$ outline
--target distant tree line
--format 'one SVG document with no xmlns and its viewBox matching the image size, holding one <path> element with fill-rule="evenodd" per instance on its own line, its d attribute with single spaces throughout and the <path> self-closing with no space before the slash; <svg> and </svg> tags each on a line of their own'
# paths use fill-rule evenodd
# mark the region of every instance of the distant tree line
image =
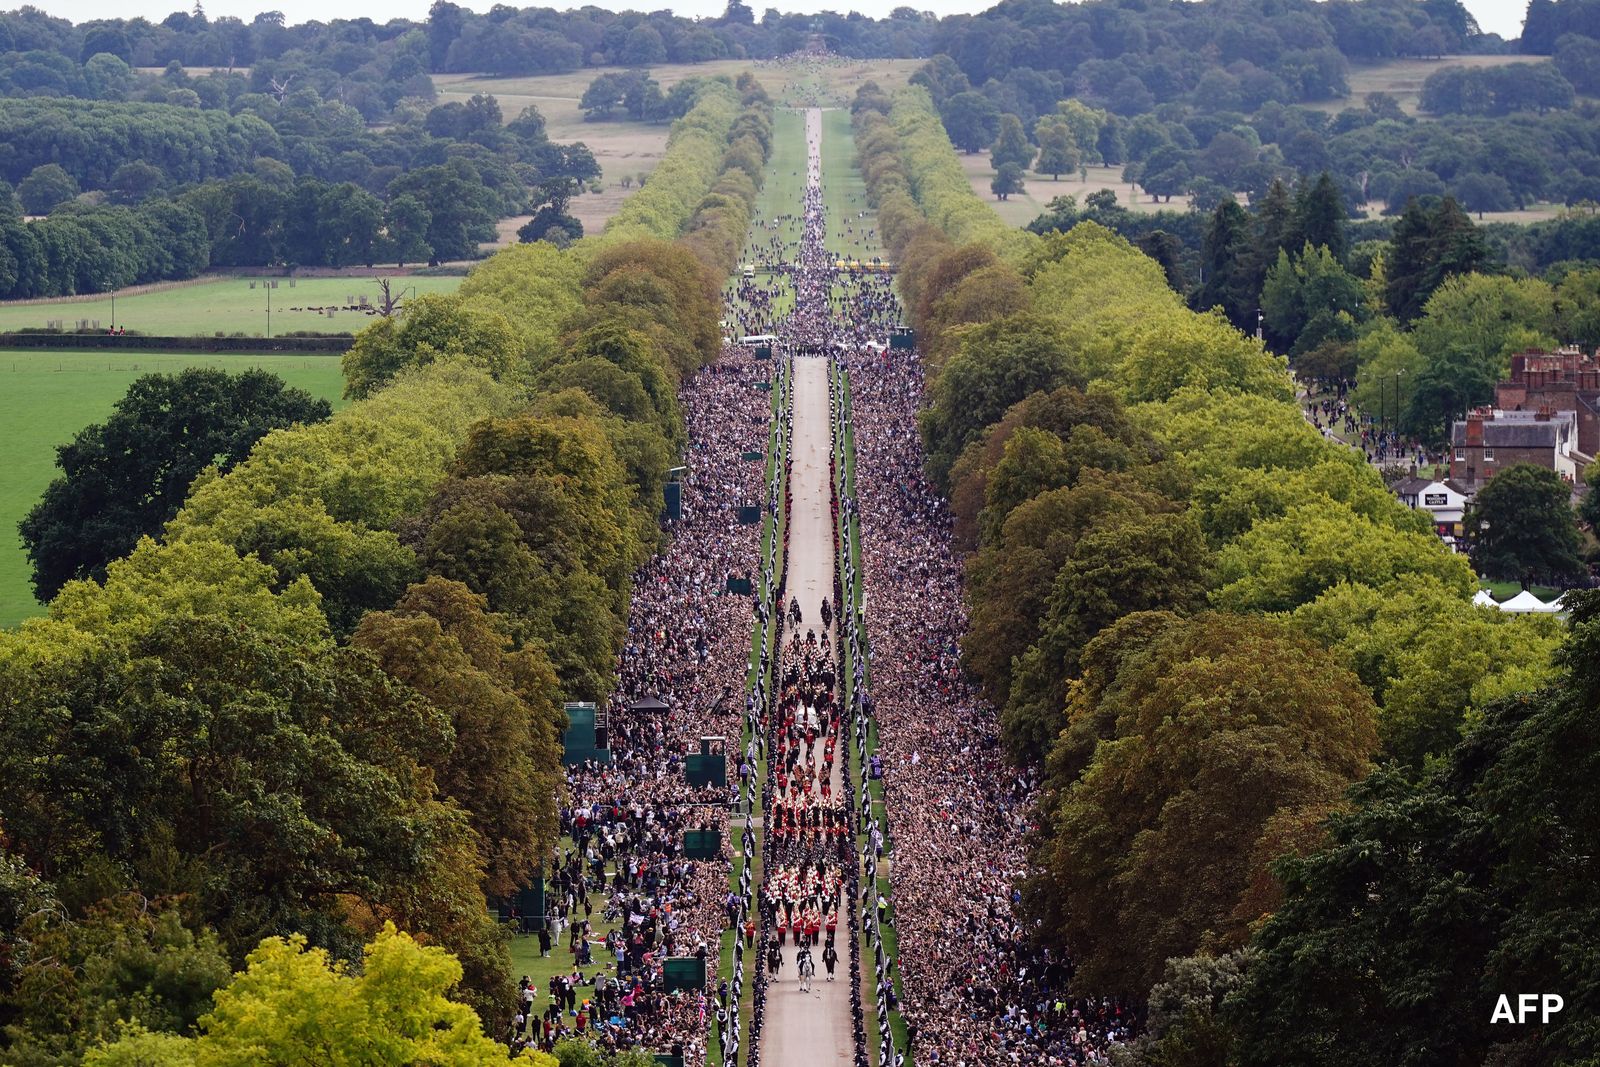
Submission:
<svg viewBox="0 0 1600 1067">
<path fill-rule="evenodd" d="M 461 72 L 520 75 L 568 72 L 590 66 L 640 67 L 657 64 L 768 58 L 796 51 L 819 33 L 833 50 L 847 56 L 927 56 L 940 20 L 905 6 L 882 20 L 830 13 L 786 15 L 769 8 L 759 20 L 747 4 L 733 0 L 720 19 L 692 19 L 665 10 L 614 12 L 591 6 L 566 11 L 501 5 L 482 15 L 447 0 L 437 0 L 425 20 L 340 18 L 289 25 L 278 11 L 265 11 L 249 19 L 207 16 L 201 8 L 176 11 L 155 23 L 144 18 L 91 20 L 77 25 L 28 6 L 0 16 L 0 91 L 9 95 L 72 95 L 102 98 L 107 89 L 148 93 L 168 91 L 129 68 L 208 67 L 248 71 L 254 91 L 271 92 L 275 84 L 315 88 L 323 97 L 339 99 L 374 121 L 405 98 L 432 99 L 431 72 Z"/>
<path fill-rule="evenodd" d="M 1408 56 L 1431 57 L 1468 51 L 1503 51 L 1504 41 L 1482 33 L 1460 0 L 1340 0 L 1324 3 L 1302 0 L 1130 5 L 1106 0 L 1066 5 L 1040 0 L 1008 0 L 981 14 L 942 19 L 931 52 L 947 55 L 971 86 L 1015 113 L 1022 98 L 1074 96 L 1127 117 L 1170 103 L 1190 103 L 1211 109 L 1254 108 L 1264 103 L 1326 100 L 1346 95 L 1348 64 Z"/>
<path fill-rule="evenodd" d="M 1058 98 L 1055 85 L 1040 85 L 1040 95 L 1023 99 L 1003 94 L 994 83 L 977 91 L 949 57 L 940 55 L 927 62 L 912 79 L 929 90 L 954 145 L 968 153 L 995 148 L 1010 115 L 1027 137 L 1007 159 L 1057 179 L 1089 166 L 1118 166 L 1122 178 L 1153 198 L 1189 197 L 1201 210 L 1210 210 L 1227 194 L 1242 194 L 1253 202 L 1274 182 L 1330 172 L 1351 209 L 1375 202 L 1385 213 L 1398 213 L 1412 196 L 1451 194 L 1472 211 L 1503 211 L 1548 199 L 1571 204 L 1600 197 L 1600 130 L 1588 114 L 1573 109 L 1572 87 L 1548 64 L 1515 64 L 1482 70 L 1446 68 L 1430 77 L 1422 105 L 1443 115 L 1432 122 L 1406 114 L 1393 97 L 1379 92 L 1335 114 L 1274 99 L 1246 103 L 1236 95 L 1217 93 L 1193 104 L 1173 103 L 1130 117 L 1075 97 Z M 1501 87 L 1488 95 L 1461 88 L 1466 80 Z"/>
<path fill-rule="evenodd" d="M 17 181 L 15 193 L 0 178 L 0 300 L 106 291 L 132 284 L 187 278 L 214 267 L 404 264 L 474 257 L 500 217 L 537 209 L 550 182 L 573 188 L 598 176 L 598 167 L 586 146 L 554 144 L 545 137 L 543 117 L 531 106 L 505 124 L 496 99 L 481 95 L 431 108 L 416 120 L 382 134 L 369 133 L 355 116 L 342 123 L 321 105 L 272 105 L 274 126 L 256 114 L 139 103 L 92 103 L 63 99 L 0 100 L 0 174 Z"/>
</svg>

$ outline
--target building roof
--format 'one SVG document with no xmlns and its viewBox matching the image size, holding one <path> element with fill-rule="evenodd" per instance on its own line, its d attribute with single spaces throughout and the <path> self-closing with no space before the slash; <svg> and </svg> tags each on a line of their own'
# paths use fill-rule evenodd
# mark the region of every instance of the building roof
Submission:
<svg viewBox="0 0 1600 1067">
<path fill-rule="evenodd" d="M 1438 485 L 1463 497 L 1470 498 L 1472 494 L 1458 483 L 1450 479 L 1425 478 L 1417 476 L 1410 476 L 1397 481 L 1392 490 L 1399 496 L 1419 497 L 1427 488 Z"/>
<path fill-rule="evenodd" d="M 1482 418 L 1483 445 L 1487 447 L 1520 448 L 1555 448 L 1564 437 L 1569 437 L 1576 420 L 1573 411 L 1559 411 L 1542 418 L 1533 412 L 1496 411 L 1493 418 Z M 1465 446 L 1467 421 L 1459 420 L 1452 424 L 1452 445 Z"/>
</svg>

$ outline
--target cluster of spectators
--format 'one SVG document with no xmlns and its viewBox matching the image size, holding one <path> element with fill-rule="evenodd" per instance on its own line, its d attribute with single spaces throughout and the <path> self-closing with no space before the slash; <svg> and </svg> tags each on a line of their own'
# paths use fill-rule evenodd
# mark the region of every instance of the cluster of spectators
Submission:
<svg viewBox="0 0 1600 1067">
<path fill-rule="evenodd" d="M 688 435 L 679 519 L 669 523 L 666 547 L 636 574 L 626 636 L 605 721 L 608 756 L 568 767 L 568 802 L 561 812 L 561 829 L 571 839 L 547 873 L 547 907 L 540 951 L 569 955 L 574 969 L 553 983 L 543 1018 L 524 1010 L 522 1032 L 512 1043 L 549 1048 L 564 1037 L 582 1035 L 606 1049 L 640 1047 L 683 1056 L 689 1067 L 704 1064 L 710 1017 L 728 1017 L 728 989 L 666 992 L 663 964 L 670 957 L 699 957 L 715 975 L 720 936 L 728 920 L 730 792 L 727 786 L 689 784 L 684 764 L 706 738 L 733 739 L 708 746 L 735 759 L 746 702 L 742 687 L 755 617 L 750 594 L 734 590 L 758 568 L 760 526 L 742 520 L 741 507 L 761 498 L 763 462 L 748 455 L 765 456 L 770 416 L 768 394 L 756 388 L 771 372 L 748 348 L 728 346 L 719 360 L 698 372 L 680 391 Z M 686 856 L 684 834 L 711 830 L 722 839 L 720 855 L 705 859 Z M 603 965 L 586 979 L 585 963 Z"/>
<path fill-rule="evenodd" d="M 1361 450 L 1368 462 L 1381 466 L 1409 463 L 1420 466 L 1429 462 L 1429 456 L 1420 441 L 1404 437 L 1396 431 L 1385 428 L 1355 406 L 1350 395 L 1354 383 L 1344 380 L 1311 382 L 1302 396 L 1302 409 L 1308 421 L 1326 437 L 1343 441 Z"/>
</svg>

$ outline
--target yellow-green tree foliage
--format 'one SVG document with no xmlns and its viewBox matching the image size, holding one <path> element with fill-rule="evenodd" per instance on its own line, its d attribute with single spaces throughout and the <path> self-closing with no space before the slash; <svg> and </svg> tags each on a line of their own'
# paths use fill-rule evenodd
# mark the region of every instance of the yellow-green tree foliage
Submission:
<svg viewBox="0 0 1600 1067">
<path fill-rule="evenodd" d="M 1565 636 L 1561 622 L 1547 615 L 1514 615 L 1464 602 L 1457 591 L 1432 582 L 1395 583 L 1382 588 L 1341 583 L 1290 615 L 1291 625 L 1326 646 L 1370 688 L 1378 704 L 1378 728 L 1385 752 L 1418 767 L 1428 754 L 1447 751 L 1480 716 L 1476 710 L 1498 697 L 1537 689 L 1555 678 L 1552 657 Z"/>
<path fill-rule="evenodd" d="M 912 86 L 896 94 L 890 117 L 901 143 L 900 148 L 910 191 L 927 219 L 942 230 L 957 244 L 981 243 L 1008 262 L 1021 263 L 1037 240 L 1033 234 L 1007 226 L 984 200 L 974 192 L 925 88 Z"/>
<path fill-rule="evenodd" d="M 470 303 L 458 294 L 426 294 L 407 305 L 403 317 L 386 317 L 363 331 L 342 358 L 346 398 L 364 398 L 386 385 L 401 371 L 442 361 L 466 364 L 483 370 L 496 380 L 505 380 L 516 370 L 523 352 L 522 340 L 504 315 L 492 309 Z"/>
<path fill-rule="evenodd" d="M 366 948 L 361 969 L 353 970 L 299 936 L 267 938 L 249 955 L 244 970 L 216 994 L 214 1010 L 202 1019 L 200 1035 L 193 1038 L 164 1037 L 156 1040 L 136 1026 L 117 1041 L 91 1051 L 85 1062 L 100 1067 L 130 1067 L 135 1064 L 243 1067 L 247 1065 L 316 1063 L 402 1067 L 424 1063 L 452 1067 L 500 1067 L 514 1062 L 504 1046 L 484 1034 L 475 1011 L 448 996 L 464 976 L 460 963 L 443 949 L 420 944 L 390 924 Z M 555 1058 L 533 1052 L 514 1061 L 532 1067 L 552 1067 Z"/>
<path fill-rule="evenodd" d="M 475 421 L 513 410 L 513 391 L 478 369 L 448 362 L 412 372 L 370 398 L 347 407 L 325 423 L 275 432 L 260 440 L 248 459 L 225 476 L 197 478 L 187 504 L 167 527 L 169 541 L 213 540 L 273 565 L 280 584 L 307 577 L 322 596 L 324 608 L 338 633 L 347 633 L 365 611 L 388 607 L 417 575 L 412 553 L 401 545 L 394 529 L 401 518 L 419 510 L 448 468 Z"/>
<path fill-rule="evenodd" d="M 682 232 L 681 243 L 701 259 L 720 279 L 736 266 L 754 213 L 755 200 L 763 181 L 766 163 L 770 155 L 772 132 L 771 103 L 763 89 L 752 79 L 742 94 L 743 109 L 727 134 L 728 146 L 723 157 L 720 176 L 698 205 Z"/>
<path fill-rule="evenodd" d="M 524 351 L 532 362 L 551 354 L 564 323 L 578 308 L 583 267 L 578 258 L 545 242 L 510 245 L 475 267 L 457 292 L 467 305 L 499 313 L 519 335 Z"/>
<path fill-rule="evenodd" d="M 740 111 L 739 95 L 733 87 L 718 81 L 707 81 L 691 110 L 673 124 L 665 154 L 642 188 L 628 198 L 600 235 L 579 242 L 580 253 L 587 255 L 619 243 L 647 238 L 670 240 L 676 238 L 702 198 L 718 178 L 727 147 L 727 137 Z"/>
</svg>

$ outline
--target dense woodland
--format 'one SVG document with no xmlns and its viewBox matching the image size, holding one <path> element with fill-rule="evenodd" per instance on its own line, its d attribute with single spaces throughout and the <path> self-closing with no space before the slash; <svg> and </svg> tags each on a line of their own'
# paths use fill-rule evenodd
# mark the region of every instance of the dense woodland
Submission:
<svg viewBox="0 0 1600 1067">
<path fill-rule="evenodd" d="M 105 291 L 132 284 L 192 277 L 210 268 L 238 266 L 332 266 L 425 263 L 476 257 L 479 243 L 493 239 L 496 219 L 540 207 L 554 182 L 589 182 L 600 172 L 586 147 L 549 142 L 542 117 L 531 107 L 506 123 L 496 101 L 486 95 L 433 107 L 379 133 L 368 130 L 360 116 L 344 105 L 324 102 L 309 88 L 277 98 L 248 93 L 245 78 L 212 76 L 241 98 L 258 96 L 230 113 L 225 94 L 219 107 L 54 98 L 0 99 L 0 297 L 23 298 Z M 162 78 L 189 83 L 188 76 L 177 70 Z"/>
<path fill-rule="evenodd" d="M 965 661 L 1000 708 L 1005 753 L 1044 778 L 1024 903 L 1049 947 L 1071 954 L 1075 993 L 1122 995 L 1149 1007 L 1148 1033 L 1115 1055 L 1127 1065 L 1482 1063 L 1586 1062 L 1600 1052 L 1585 1018 L 1520 1030 L 1487 1025 L 1494 994 L 1505 988 L 1562 987 L 1591 1009 L 1600 957 L 1562 933 L 1595 908 L 1590 837 L 1600 820 L 1582 780 L 1594 758 L 1596 597 L 1575 593 L 1572 624 L 1479 612 L 1468 603 L 1474 575 L 1351 449 L 1323 438 L 1297 410 L 1285 361 L 1215 311 L 1186 308 L 1157 261 L 1092 219 L 1041 236 L 1008 229 L 971 191 L 929 96 L 917 88 L 893 97 L 866 87 L 854 103 L 858 153 L 927 356 L 928 405 L 921 419 L 930 477 L 949 491 L 958 548 L 967 553 Z M 1331 181 L 1282 199 L 1281 223 L 1305 251 L 1273 268 L 1308 278 L 1341 270 L 1343 217 Z M 1417 227 L 1442 248 L 1471 238 L 1471 222 L 1445 202 Z M 1498 284 L 1459 263 L 1424 306 L 1436 308 L 1450 287 Z"/>
</svg>

